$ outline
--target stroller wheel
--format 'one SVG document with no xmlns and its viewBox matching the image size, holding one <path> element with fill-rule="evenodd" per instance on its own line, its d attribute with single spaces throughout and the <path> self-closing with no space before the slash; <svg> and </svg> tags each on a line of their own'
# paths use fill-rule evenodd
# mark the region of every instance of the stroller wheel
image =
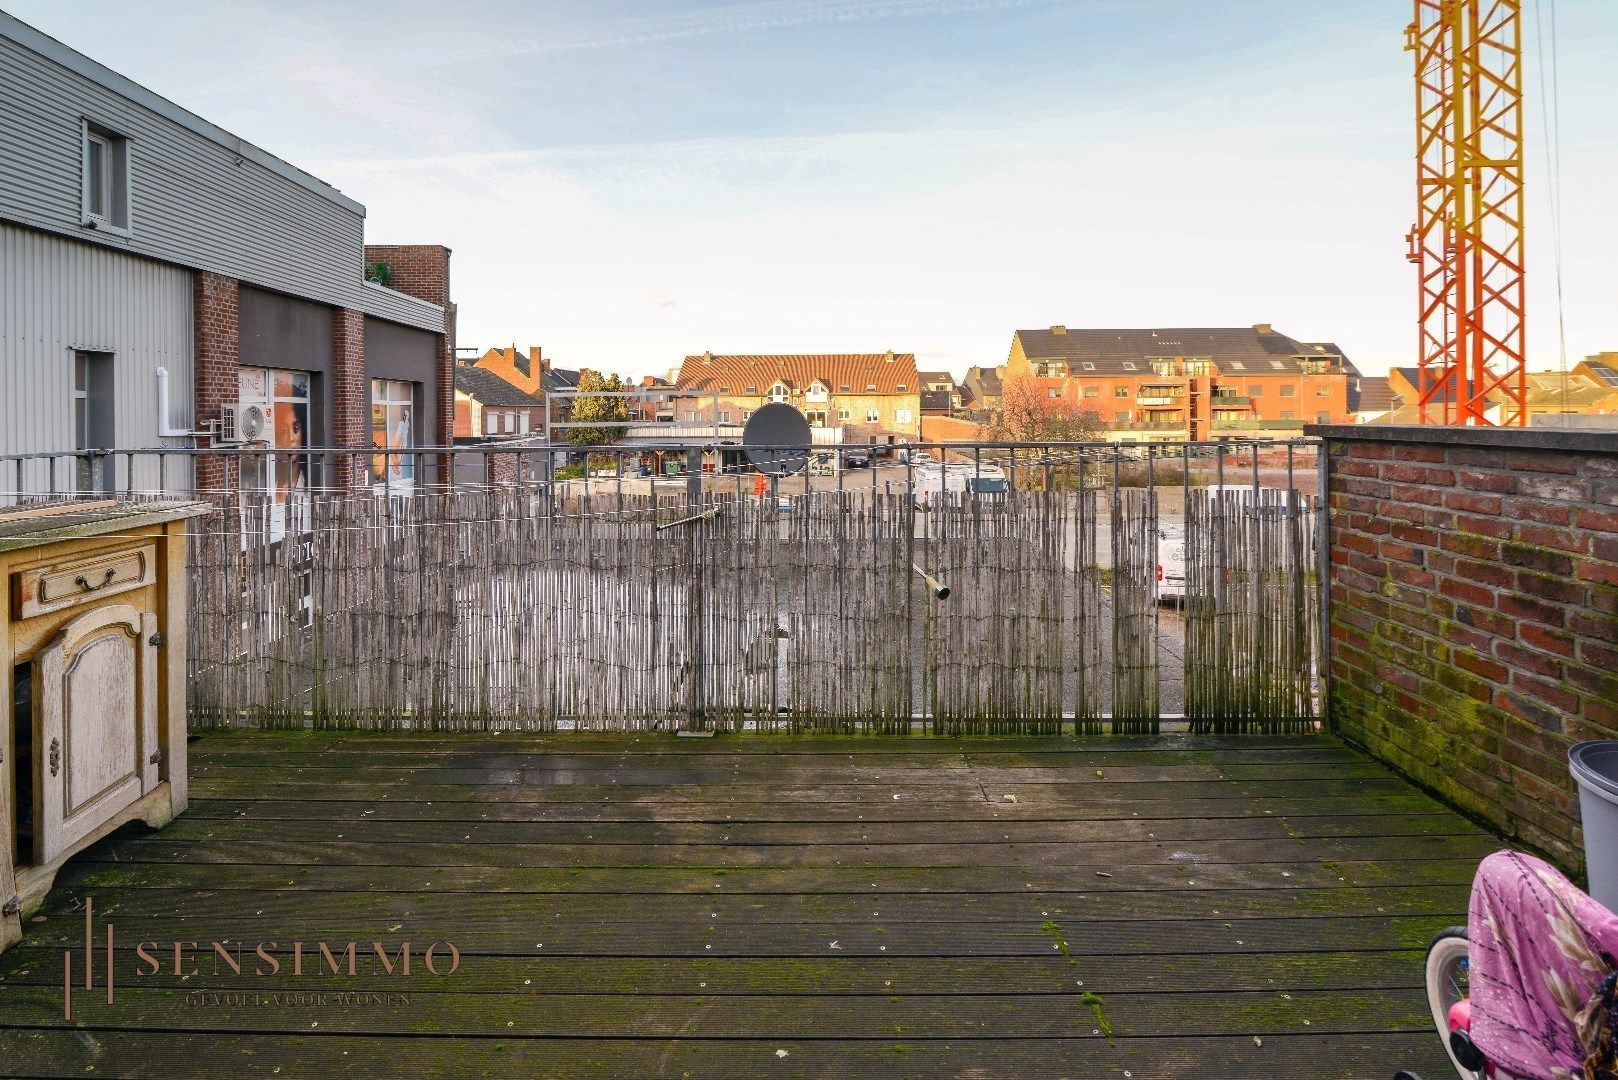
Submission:
<svg viewBox="0 0 1618 1080">
<path fill-rule="evenodd" d="M 1435 936 L 1429 946 L 1425 966 L 1425 986 L 1435 1030 L 1457 1075 L 1465 1080 L 1474 1080 L 1479 1074 L 1469 1063 L 1457 1057 L 1456 1048 L 1451 1038 L 1450 1021 L 1451 1008 L 1469 997 L 1469 949 L 1466 927 L 1447 928 Z M 1463 1044 L 1467 1049 L 1473 1049 L 1468 1041 Z"/>
</svg>

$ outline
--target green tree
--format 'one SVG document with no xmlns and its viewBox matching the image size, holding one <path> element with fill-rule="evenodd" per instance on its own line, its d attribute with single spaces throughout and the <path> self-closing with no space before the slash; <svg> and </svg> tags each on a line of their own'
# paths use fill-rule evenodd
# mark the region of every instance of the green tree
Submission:
<svg viewBox="0 0 1618 1080">
<path fill-rule="evenodd" d="M 593 426 L 568 428 L 567 440 L 576 445 L 605 445 L 616 442 L 624 436 L 629 415 L 627 399 L 620 397 L 586 396 L 596 392 L 622 392 L 625 386 L 618 375 L 607 376 L 591 371 L 586 371 L 581 375 L 578 387 L 580 394 L 575 398 L 571 418 L 573 422 Z"/>
</svg>

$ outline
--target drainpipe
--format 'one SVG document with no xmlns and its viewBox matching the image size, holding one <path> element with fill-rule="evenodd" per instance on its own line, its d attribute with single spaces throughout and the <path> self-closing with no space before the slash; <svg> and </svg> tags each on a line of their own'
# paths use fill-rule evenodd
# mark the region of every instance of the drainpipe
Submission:
<svg viewBox="0 0 1618 1080">
<path fill-rule="evenodd" d="M 170 425 L 169 373 L 165 367 L 157 366 L 156 373 L 158 384 L 159 437 L 189 437 L 195 433 L 184 427 L 175 428 Z"/>
</svg>

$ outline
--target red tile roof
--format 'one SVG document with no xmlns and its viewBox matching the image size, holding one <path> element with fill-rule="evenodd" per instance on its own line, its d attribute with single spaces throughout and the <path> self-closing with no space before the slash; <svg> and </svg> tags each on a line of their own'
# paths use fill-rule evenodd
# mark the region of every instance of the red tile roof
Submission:
<svg viewBox="0 0 1618 1080">
<path fill-rule="evenodd" d="M 685 357 L 676 385 L 678 389 L 739 395 L 764 395 L 778 379 L 792 389 L 802 391 L 818 379 L 831 394 L 917 394 L 921 390 L 914 353 L 889 353 L 861 354 L 773 354 L 693 355 Z"/>
</svg>

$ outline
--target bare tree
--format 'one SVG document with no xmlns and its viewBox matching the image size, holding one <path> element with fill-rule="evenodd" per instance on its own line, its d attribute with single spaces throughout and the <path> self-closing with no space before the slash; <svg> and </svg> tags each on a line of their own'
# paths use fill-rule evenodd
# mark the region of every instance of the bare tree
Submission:
<svg viewBox="0 0 1618 1080">
<path fill-rule="evenodd" d="M 1085 441 L 1099 438 L 1105 430 L 1105 423 L 1098 410 L 1084 408 L 1064 394 L 1052 398 L 1049 385 L 1027 374 L 1007 377 L 1003 385 L 1001 408 L 986 427 L 988 432 L 995 440 L 1038 441 Z"/>
</svg>

